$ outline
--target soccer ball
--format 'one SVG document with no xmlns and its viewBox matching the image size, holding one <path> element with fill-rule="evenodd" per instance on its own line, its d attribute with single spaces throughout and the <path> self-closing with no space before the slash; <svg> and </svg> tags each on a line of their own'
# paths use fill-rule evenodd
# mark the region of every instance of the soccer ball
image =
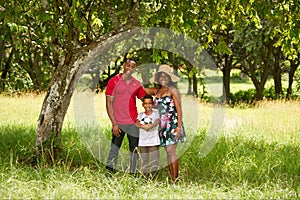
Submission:
<svg viewBox="0 0 300 200">
<path fill-rule="evenodd" d="M 152 118 L 147 116 L 145 117 L 140 121 L 144 124 L 152 124 Z"/>
</svg>

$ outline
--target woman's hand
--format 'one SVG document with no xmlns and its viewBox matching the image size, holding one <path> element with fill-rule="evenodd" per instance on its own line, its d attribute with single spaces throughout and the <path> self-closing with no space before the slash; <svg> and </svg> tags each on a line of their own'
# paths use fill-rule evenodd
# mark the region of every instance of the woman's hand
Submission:
<svg viewBox="0 0 300 200">
<path fill-rule="evenodd" d="M 180 127 L 176 127 L 175 132 L 175 139 L 178 140 L 180 138 L 181 134 L 181 128 Z"/>
</svg>

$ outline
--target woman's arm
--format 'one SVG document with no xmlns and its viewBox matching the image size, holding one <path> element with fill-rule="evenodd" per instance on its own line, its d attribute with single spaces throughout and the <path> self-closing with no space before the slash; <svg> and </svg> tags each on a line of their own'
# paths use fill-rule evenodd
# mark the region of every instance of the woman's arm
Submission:
<svg viewBox="0 0 300 200">
<path fill-rule="evenodd" d="M 181 101 L 180 94 L 177 88 L 173 87 L 171 89 L 170 87 L 171 93 L 171 97 L 174 101 L 175 107 L 177 112 L 178 122 L 177 126 L 176 131 L 178 133 L 180 133 L 182 124 L 182 117 L 183 119 L 182 112 Z M 179 138 L 179 134 L 177 134 L 177 136 L 175 136 Z"/>
<path fill-rule="evenodd" d="M 151 129 L 156 126 L 160 123 L 160 119 L 156 119 L 153 124 L 152 123 L 150 128 Z"/>
<path fill-rule="evenodd" d="M 158 89 L 153 87 L 151 88 L 144 88 L 145 92 L 149 95 L 153 95 L 152 96 L 156 95 Z"/>
</svg>

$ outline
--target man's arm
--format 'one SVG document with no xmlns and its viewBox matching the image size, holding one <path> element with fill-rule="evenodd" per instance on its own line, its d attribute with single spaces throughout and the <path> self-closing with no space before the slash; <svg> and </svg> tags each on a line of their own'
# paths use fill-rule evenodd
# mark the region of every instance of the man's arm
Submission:
<svg viewBox="0 0 300 200">
<path fill-rule="evenodd" d="M 137 118 L 135 124 L 138 128 L 142 128 L 142 125 L 138 119 Z"/>
<path fill-rule="evenodd" d="M 113 97 L 111 96 L 106 96 L 106 110 L 112 124 L 112 131 L 114 136 L 118 137 L 120 136 L 120 132 L 119 127 L 116 120 L 114 116 L 113 109 Z"/>
</svg>

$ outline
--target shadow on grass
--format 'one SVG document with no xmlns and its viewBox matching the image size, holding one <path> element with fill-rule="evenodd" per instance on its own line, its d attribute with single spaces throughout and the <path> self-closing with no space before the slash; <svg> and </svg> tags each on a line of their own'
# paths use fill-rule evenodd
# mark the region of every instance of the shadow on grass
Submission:
<svg viewBox="0 0 300 200">
<path fill-rule="evenodd" d="M 300 168 L 300 164 L 299 160 L 300 150 L 299 146 L 276 144 L 267 144 L 262 141 L 245 140 L 243 137 L 220 138 L 213 150 L 204 158 L 200 158 L 198 151 L 203 138 L 199 135 L 194 141 L 190 148 L 180 159 L 181 171 L 183 178 L 187 181 L 197 182 L 201 183 L 210 182 L 214 184 L 224 184 L 228 186 L 239 185 L 246 183 L 257 187 L 272 182 L 272 183 L 283 184 L 284 187 L 295 187 L 299 186 Z"/>
<path fill-rule="evenodd" d="M 220 138 L 211 152 L 205 158 L 200 158 L 199 149 L 205 136 L 201 135 L 194 138 L 193 142 L 190 147 L 180 158 L 180 176 L 182 181 L 186 183 L 192 182 L 204 184 L 223 185 L 230 187 L 246 183 L 256 187 L 269 183 L 279 184 L 283 187 L 291 187 L 296 188 L 299 186 L 300 166 L 299 158 L 300 152 L 300 147 L 291 145 L 271 144 L 267 144 L 262 141 L 245 140 L 243 137 Z M 35 127 L 5 126 L 7 127 L 0 127 L 0 166 L 7 166 L 13 165 L 16 167 L 32 167 L 28 161 L 33 155 L 35 145 L 36 133 Z M 91 170 L 95 170 L 100 173 L 105 172 L 105 167 L 89 152 L 81 141 L 75 129 L 70 128 L 62 132 L 63 151 L 59 161 L 53 164 L 59 167 L 61 166 L 65 172 L 76 171 L 78 168 L 87 167 Z M 160 175 L 156 180 L 163 181 L 169 178 L 167 167 L 160 170 Z M 46 166 L 50 168 L 53 166 Z"/>
<path fill-rule="evenodd" d="M 0 165 L 22 165 L 32 167 L 44 167 L 59 166 L 59 165 L 63 166 L 69 170 L 82 166 L 87 166 L 92 168 L 96 167 L 97 169 L 101 163 L 91 155 L 79 138 L 75 128 L 74 129 L 70 128 L 62 131 L 61 135 L 62 143 L 62 151 L 58 159 L 54 163 L 50 161 L 42 161 L 38 163 L 34 160 L 34 156 L 36 137 L 36 127 L 9 126 L 1 127 L 0 128 Z"/>
</svg>

